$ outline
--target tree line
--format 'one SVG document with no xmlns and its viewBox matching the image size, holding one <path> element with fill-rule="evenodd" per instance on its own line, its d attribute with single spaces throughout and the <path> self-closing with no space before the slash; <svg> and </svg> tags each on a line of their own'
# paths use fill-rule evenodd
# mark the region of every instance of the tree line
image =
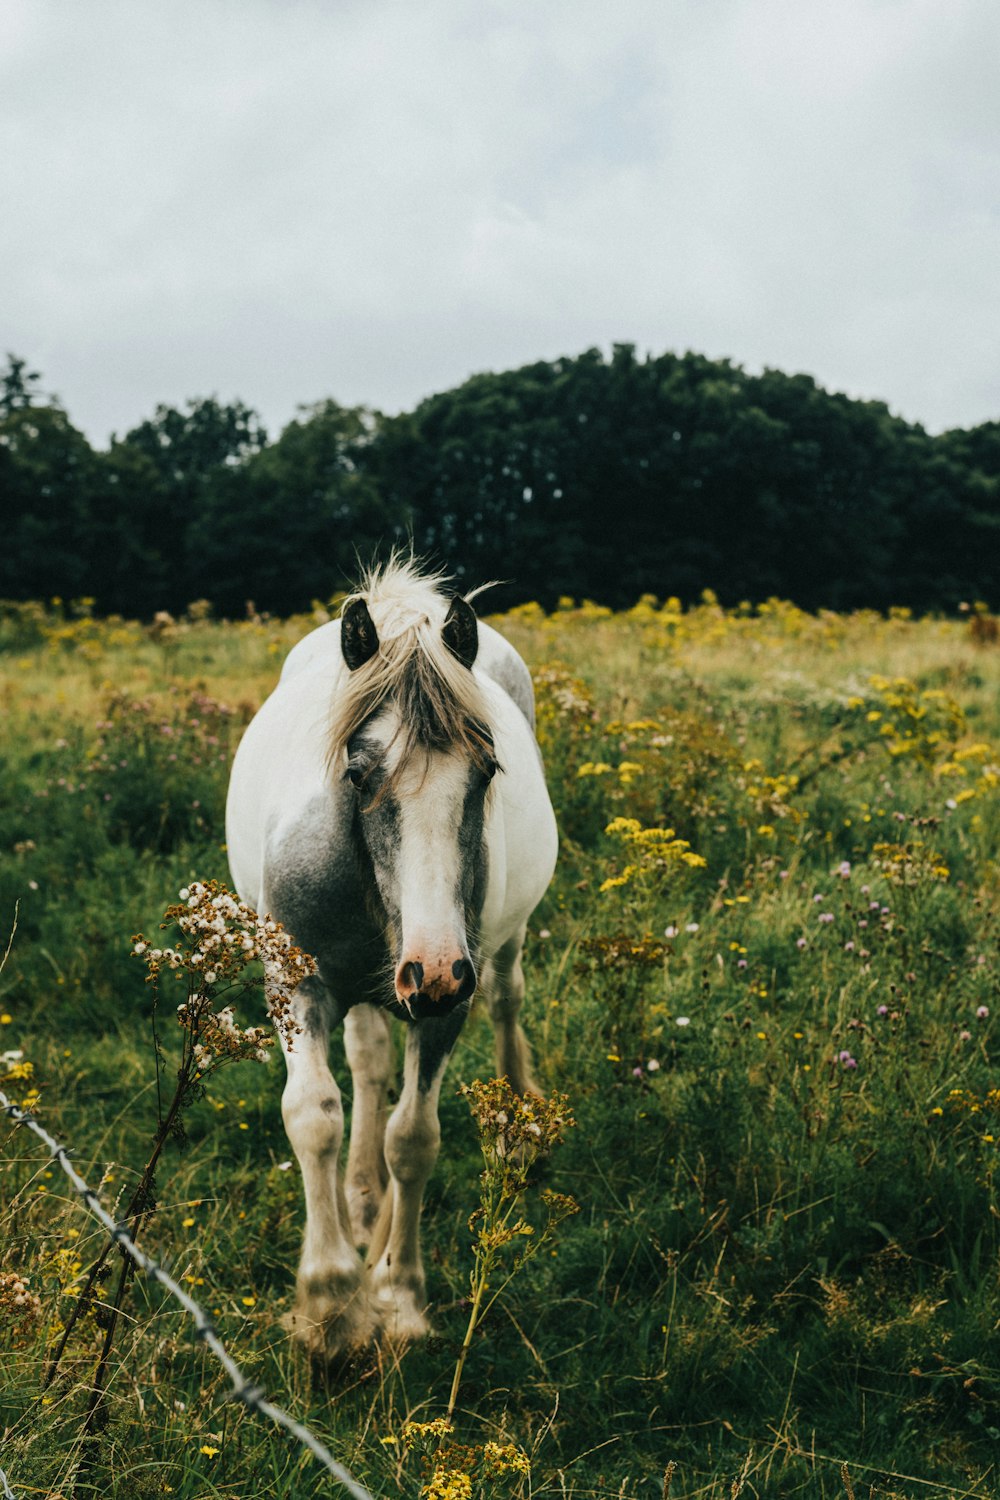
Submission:
<svg viewBox="0 0 1000 1500">
<path fill-rule="evenodd" d="M 0 379 L 0 495 L 5 522 L 0 559 L 0 599 L 92 597 L 100 611 L 143 617 L 206 597 L 221 614 L 242 614 L 251 599 L 257 609 L 286 614 L 328 598 L 356 576 L 357 565 L 401 543 L 445 566 L 464 584 L 502 580 L 488 598 L 496 609 L 534 598 L 548 607 L 564 594 L 623 608 L 645 593 L 691 600 L 709 586 L 728 604 L 780 595 L 805 607 L 953 609 L 961 600 L 1000 599 L 1000 421 L 934 435 L 892 414 L 884 404 L 827 392 L 807 375 L 748 374 L 738 365 L 692 353 L 639 357 L 630 344 L 481 375 L 393 417 L 327 400 L 305 407 L 272 441 L 255 412 L 240 401 L 190 400 L 182 409 L 166 406 L 102 450 L 94 449 L 23 359 L 11 355 Z"/>
</svg>

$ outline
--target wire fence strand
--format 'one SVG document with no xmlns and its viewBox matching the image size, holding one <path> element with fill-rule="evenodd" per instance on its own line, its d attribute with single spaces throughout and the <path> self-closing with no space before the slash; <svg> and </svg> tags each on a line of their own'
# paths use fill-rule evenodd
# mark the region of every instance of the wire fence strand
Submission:
<svg viewBox="0 0 1000 1500">
<path fill-rule="evenodd" d="M 103 1224 L 113 1239 L 149 1278 L 159 1283 L 185 1310 L 194 1322 L 196 1337 L 207 1346 L 222 1366 L 232 1384 L 231 1399 L 266 1417 L 296 1438 L 348 1491 L 356 1500 L 375 1500 L 370 1492 L 339 1463 L 312 1431 L 266 1398 L 262 1390 L 250 1383 L 224 1346 L 206 1312 L 163 1268 L 136 1245 L 124 1224 L 111 1217 L 95 1193 L 77 1173 L 70 1162 L 68 1150 L 51 1136 L 30 1112 L 21 1108 L 0 1089 L 0 1110 L 16 1123 L 24 1125 L 42 1141 L 53 1159 L 57 1161 L 75 1190 L 92 1214 Z M 2 1500 L 16 1500 L 1 1469 Z"/>
</svg>

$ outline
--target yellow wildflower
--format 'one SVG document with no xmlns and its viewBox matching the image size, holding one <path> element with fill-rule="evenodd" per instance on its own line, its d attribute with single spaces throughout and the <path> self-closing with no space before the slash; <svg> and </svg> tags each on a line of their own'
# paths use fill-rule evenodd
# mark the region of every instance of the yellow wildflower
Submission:
<svg viewBox="0 0 1000 1500">
<path fill-rule="evenodd" d="M 605 775 L 611 772 L 613 768 L 609 763 L 585 761 L 578 769 L 576 774 L 578 779 L 588 777 Z"/>
<path fill-rule="evenodd" d="M 428 1500 L 472 1500 L 472 1481 L 468 1474 L 456 1469 L 435 1469 L 430 1481 L 423 1487 L 421 1494 Z"/>
<path fill-rule="evenodd" d="M 526 1475 L 530 1473 L 530 1462 L 526 1454 L 514 1444 L 499 1444 L 489 1440 L 484 1446 L 483 1451 L 484 1466 L 496 1473 L 511 1472 L 521 1473 Z"/>
</svg>

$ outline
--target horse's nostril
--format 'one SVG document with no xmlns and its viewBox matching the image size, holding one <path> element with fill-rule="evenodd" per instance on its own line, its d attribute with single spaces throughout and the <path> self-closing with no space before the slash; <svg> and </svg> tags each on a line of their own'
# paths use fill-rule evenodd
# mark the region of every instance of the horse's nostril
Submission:
<svg viewBox="0 0 1000 1500">
<path fill-rule="evenodd" d="M 402 986 L 417 993 L 423 985 L 424 973 L 422 964 L 418 961 L 413 960 L 403 964 L 400 971 L 400 979 Z"/>
<path fill-rule="evenodd" d="M 459 987 L 456 997 L 458 1001 L 469 999 L 475 991 L 477 982 L 476 970 L 471 960 L 464 959 L 456 962 L 452 965 L 452 973 L 454 978 L 459 981 Z"/>
</svg>

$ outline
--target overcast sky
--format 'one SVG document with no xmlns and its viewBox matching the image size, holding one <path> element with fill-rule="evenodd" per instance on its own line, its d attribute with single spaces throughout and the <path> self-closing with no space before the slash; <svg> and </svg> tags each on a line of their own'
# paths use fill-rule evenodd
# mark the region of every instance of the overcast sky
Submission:
<svg viewBox="0 0 1000 1500">
<path fill-rule="evenodd" d="M 1000 418 L 1000 2 L 990 0 L 224 0 L 0 0 L 0 348 L 25 356 L 96 444 L 168 404 L 207 394 L 247 401 L 275 434 L 300 404 L 326 397 L 398 411 L 473 374 L 627 340 L 652 353 L 690 348 L 747 365 L 809 372 L 828 387 L 879 400 L 934 430 Z"/>
</svg>

